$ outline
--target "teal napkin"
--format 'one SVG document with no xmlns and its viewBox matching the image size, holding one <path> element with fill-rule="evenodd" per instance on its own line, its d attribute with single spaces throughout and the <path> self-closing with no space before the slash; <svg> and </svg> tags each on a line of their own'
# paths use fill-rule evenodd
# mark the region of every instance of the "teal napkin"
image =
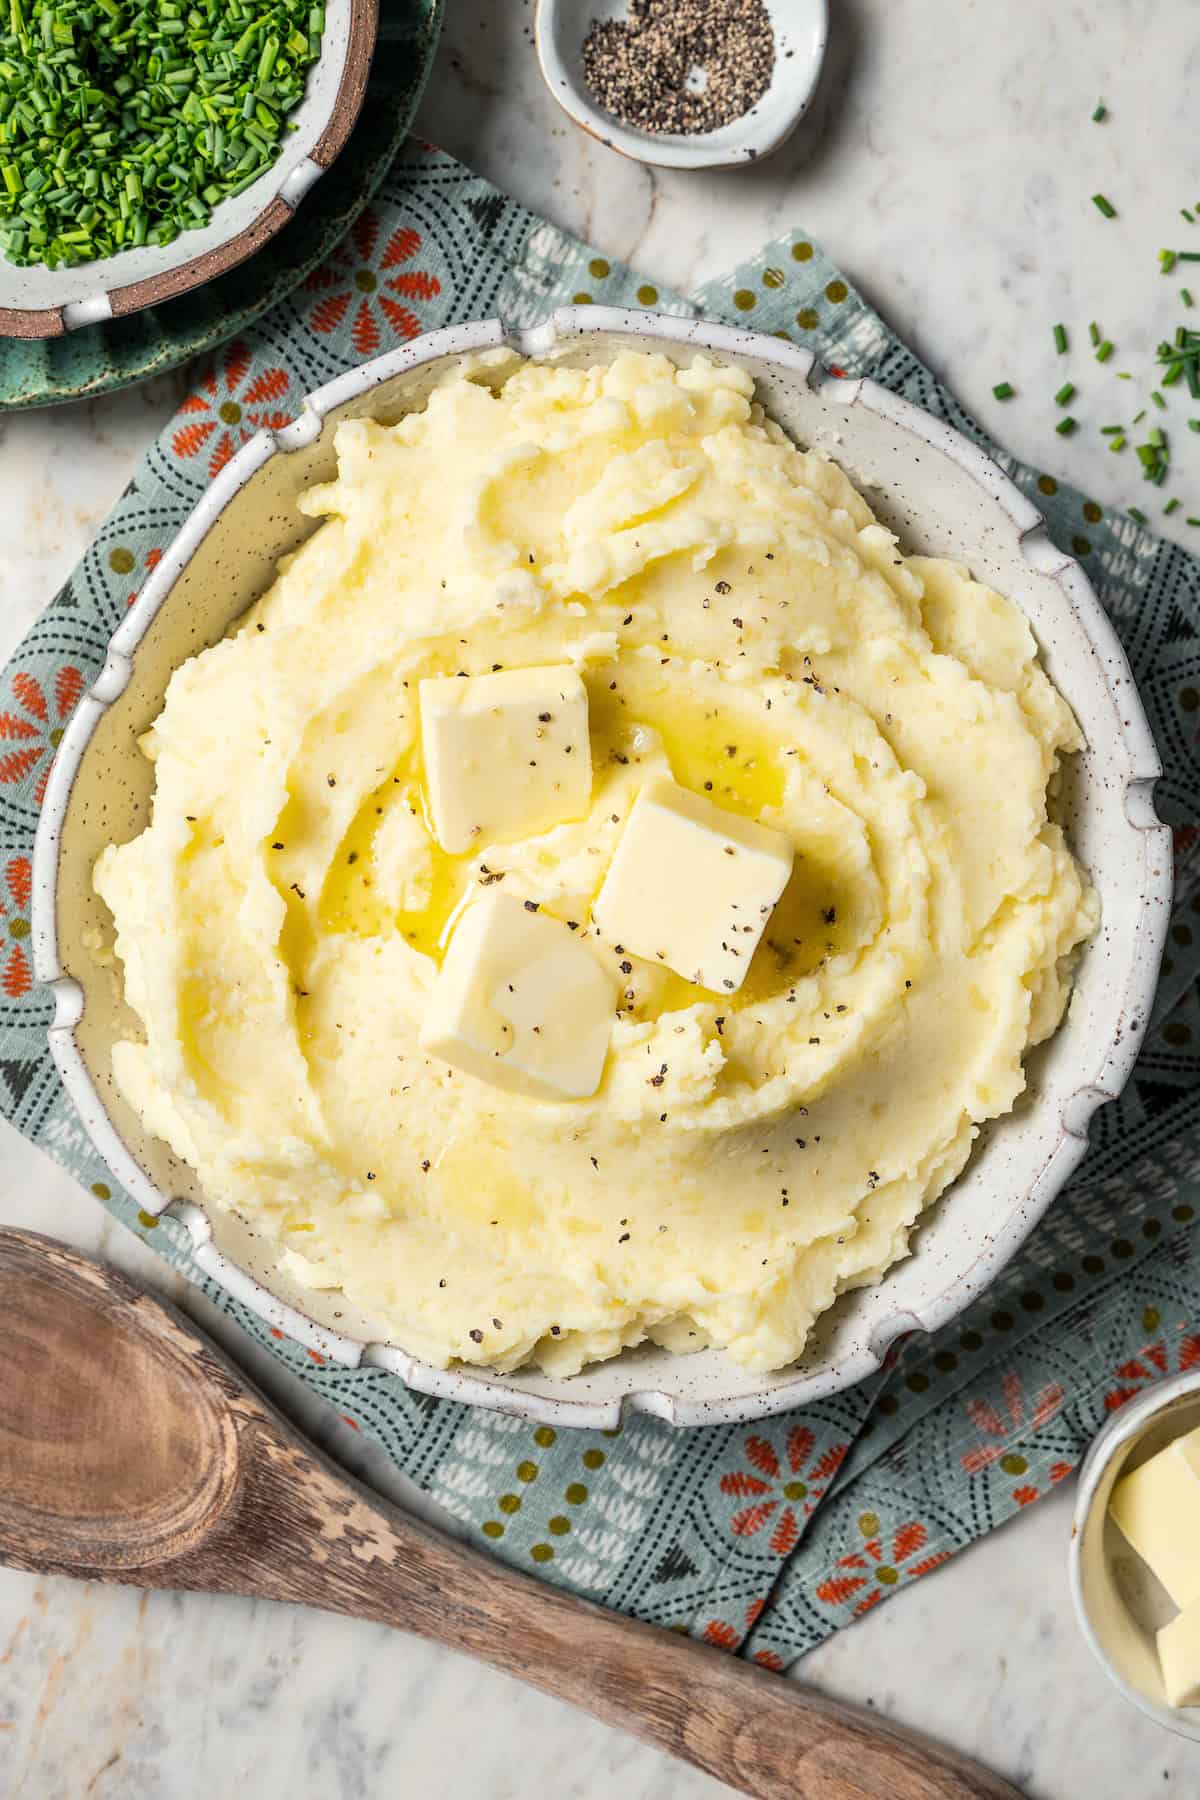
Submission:
<svg viewBox="0 0 1200 1800">
<path fill-rule="evenodd" d="M 1127 647 L 1167 766 L 1158 805 L 1175 829 L 1178 893 L 1159 1001 L 1136 1072 L 1120 1102 L 1096 1114 L 1089 1157 L 1023 1251 L 982 1301 L 932 1340 L 912 1340 L 893 1366 L 851 1392 L 754 1426 L 681 1431 L 638 1415 L 614 1433 L 555 1430 L 411 1393 L 393 1375 L 337 1367 L 271 1331 L 207 1279 L 204 1291 L 427 1489 L 497 1556 L 581 1594 L 779 1668 L 1050 1490 L 1072 1470 L 1105 1415 L 1153 1381 L 1200 1361 L 1200 1267 L 1194 1255 L 1200 1104 L 1200 768 L 1200 564 L 1046 473 L 1021 466 L 986 445 L 1044 512 L 1054 541 L 1083 562 Z M 324 265 L 198 375 L 191 395 L 151 449 L 95 543 L 0 678 L 0 1102 L 12 1123 L 85 1182 L 110 1210 L 196 1280 L 182 1232 L 137 1210 L 96 1156 L 59 1083 L 45 1044 L 51 1001 L 32 983 L 28 951 L 31 846 L 51 758 L 67 716 L 102 664 L 107 639 L 199 494 L 255 429 L 293 416 L 304 393 L 370 356 L 439 325 L 497 314 L 526 325 L 564 302 L 603 302 L 708 316 L 799 339 L 841 372 L 872 377 L 983 443 L 981 430 L 801 231 L 772 242 L 752 261 L 684 299 L 555 229 L 438 151 L 409 142 L 372 205 Z"/>
</svg>

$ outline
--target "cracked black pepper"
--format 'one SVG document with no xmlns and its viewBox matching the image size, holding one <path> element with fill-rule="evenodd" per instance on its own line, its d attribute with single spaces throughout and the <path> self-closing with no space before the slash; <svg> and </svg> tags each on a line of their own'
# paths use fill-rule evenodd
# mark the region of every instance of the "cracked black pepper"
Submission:
<svg viewBox="0 0 1200 1800">
<path fill-rule="evenodd" d="M 629 0 L 626 20 L 593 21 L 583 45 L 584 75 L 597 102 L 622 123 L 648 133 L 692 135 L 714 131 L 745 115 L 761 98 L 771 82 L 775 59 L 774 34 L 764 0 Z"/>
</svg>

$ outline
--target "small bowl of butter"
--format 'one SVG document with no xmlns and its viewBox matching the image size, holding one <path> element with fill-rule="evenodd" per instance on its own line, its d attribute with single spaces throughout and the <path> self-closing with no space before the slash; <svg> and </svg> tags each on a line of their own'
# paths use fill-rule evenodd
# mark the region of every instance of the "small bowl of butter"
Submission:
<svg viewBox="0 0 1200 1800">
<path fill-rule="evenodd" d="M 1175 1733 L 1200 1741 L 1200 1373 L 1198 1369 L 1159 1384 L 1120 1409 L 1095 1439 L 1082 1466 L 1070 1545 L 1071 1590 L 1080 1624 L 1094 1654 L 1116 1686 L 1141 1710 Z"/>
</svg>

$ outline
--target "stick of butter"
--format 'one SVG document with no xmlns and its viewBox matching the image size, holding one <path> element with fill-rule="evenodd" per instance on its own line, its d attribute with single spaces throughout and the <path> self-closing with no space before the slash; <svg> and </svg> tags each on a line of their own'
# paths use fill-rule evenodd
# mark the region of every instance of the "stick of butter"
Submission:
<svg viewBox="0 0 1200 1800">
<path fill-rule="evenodd" d="M 640 790 L 592 912 L 602 936 L 648 961 L 662 962 L 686 979 L 719 993 L 731 993 L 741 987 L 767 922 L 790 877 L 794 851 L 786 835 L 718 807 L 709 800 L 662 777 Z"/>
<path fill-rule="evenodd" d="M 556 1100 L 586 1099 L 599 1087 L 615 1014 L 615 990 L 604 968 L 562 921 L 540 912 L 535 904 L 490 891 L 472 903 L 460 918 L 434 987 L 419 1038 L 423 1050 L 495 1086 L 536 1098 Z"/>
<path fill-rule="evenodd" d="M 586 815 L 592 794 L 587 694 L 578 672 L 567 665 L 518 669 L 474 677 L 428 678 L 419 683 L 423 757 L 427 791 L 435 834 L 443 849 L 455 855 L 493 840 L 523 838 Z"/>
<path fill-rule="evenodd" d="M 1157 1645 L 1162 1676 L 1168 1703 L 1173 1706 L 1192 1706 L 1200 1704 L 1200 1602 L 1193 1602 L 1157 1632 Z"/>
<path fill-rule="evenodd" d="M 1115 1484 L 1109 1505 L 1110 1514 L 1129 1543 L 1148 1565 L 1178 1607 L 1186 1608 L 1200 1598 L 1200 1428 L 1178 1438 Z"/>
</svg>

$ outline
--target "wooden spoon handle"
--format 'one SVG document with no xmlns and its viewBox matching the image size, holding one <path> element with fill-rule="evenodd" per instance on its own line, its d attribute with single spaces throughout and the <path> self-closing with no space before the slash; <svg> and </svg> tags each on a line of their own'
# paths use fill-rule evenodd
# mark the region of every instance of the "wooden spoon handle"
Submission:
<svg viewBox="0 0 1200 1800">
<path fill-rule="evenodd" d="M 448 1538 L 368 1492 L 306 1442 L 187 1317 L 91 1258 L 33 1234 L 0 1231 L 0 1315 L 5 1331 L 6 1379 L 0 1382 L 0 1563 L 156 1588 L 239 1593 L 311 1605 L 400 1627 L 478 1657 L 637 1735 L 761 1800 L 1021 1800 L 1009 1784 L 923 1738 L 695 1642 L 574 1598 Z"/>
<path fill-rule="evenodd" d="M 472 1552 L 455 1551 L 430 1558 L 436 1615 L 427 1634 L 508 1671 L 557 1698 L 565 1699 L 760 1800 L 966 1800 L 1020 1800 L 1017 1790 L 974 1763 L 921 1736 L 690 1639 L 646 1626 L 485 1562 Z"/>
</svg>

